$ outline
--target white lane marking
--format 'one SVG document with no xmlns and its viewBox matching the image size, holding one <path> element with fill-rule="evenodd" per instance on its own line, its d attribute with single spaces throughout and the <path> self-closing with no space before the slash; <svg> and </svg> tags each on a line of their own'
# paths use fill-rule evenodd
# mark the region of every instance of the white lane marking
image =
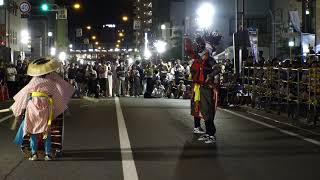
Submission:
<svg viewBox="0 0 320 180">
<path fill-rule="evenodd" d="M 249 117 L 247 117 L 238 113 L 229 110 L 223 109 L 219 109 L 221 110 L 228 113 L 232 114 L 241 118 L 243 118 L 260 125 L 265 126 L 272 129 L 276 130 L 288 135 L 298 138 L 311 143 L 315 145 L 320 146 L 320 141 L 302 136 L 293 132 L 292 132 L 285 130 L 279 128 L 275 126 L 262 122 L 261 122 Z"/>
<path fill-rule="evenodd" d="M 123 170 L 124 180 L 139 180 L 135 164 L 133 157 L 132 151 L 128 134 L 123 115 L 119 99 L 117 96 L 115 99 L 117 118 L 118 122 L 119 134 L 121 153 L 122 159 L 122 166 Z"/>
<path fill-rule="evenodd" d="M 0 123 L 1 123 L 9 119 L 15 115 L 12 114 L 7 116 L 6 116 L 0 119 Z"/>
<path fill-rule="evenodd" d="M 268 117 L 265 117 L 261 115 L 248 111 L 246 112 L 250 114 L 251 114 L 255 116 L 256 116 L 272 121 L 277 123 L 282 124 L 298 129 L 309 133 L 315 135 L 320 136 L 320 133 L 317 133 L 303 128 L 293 125 L 289 123 L 282 122 Z"/>
</svg>

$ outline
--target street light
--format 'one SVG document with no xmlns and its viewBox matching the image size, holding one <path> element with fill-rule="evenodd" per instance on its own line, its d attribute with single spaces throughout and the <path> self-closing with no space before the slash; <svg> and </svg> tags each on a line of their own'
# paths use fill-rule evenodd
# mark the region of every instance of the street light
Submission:
<svg viewBox="0 0 320 180">
<path fill-rule="evenodd" d="M 116 48 L 119 48 L 121 46 L 118 44 L 116 44 Z"/>
<path fill-rule="evenodd" d="M 121 40 L 117 40 L 118 43 L 121 43 Z"/>
<path fill-rule="evenodd" d="M 96 36 L 92 36 L 92 40 L 96 40 Z"/>
<path fill-rule="evenodd" d="M 198 8 L 196 12 L 198 16 L 197 19 L 199 27 L 205 29 L 209 28 L 212 24 L 214 12 L 214 8 L 212 4 L 208 2 L 204 3 Z"/>
<path fill-rule="evenodd" d="M 161 54 L 165 52 L 166 51 L 166 47 L 167 43 L 163 41 L 159 40 L 155 42 L 154 45 L 158 53 Z"/>
<path fill-rule="evenodd" d="M 120 32 L 119 35 L 121 37 L 125 36 L 124 35 L 124 33 Z"/>
<path fill-rule="evenodd" d="M 79 10 L 81 7 L 80 3 L 75 3 L 73 6 L 74 9 Z"/>
<path fill-rule="evenodd" d="M 91 30 L 91 26 L 87 26 L 86 28 L 87 30 Z"/>
<path fill-rule="evenodd" d="M 53 33 L 52 32 L 48 32 L 48 37 L 52 37 L 53 35 Z"/>
<path fill-rule="evenodd" d="M 122 19 L 125 23 L 126 22 L 128 21 L 128 16 L 123 16 Z"/>
<path fill-rule="evenodd" d="M 306 15 L 308 15 L 310 14 L 310 10 L 308 9 L 306 9 L 306 13 L 305 11 Z"/>
<path fill-rule="evenodd" d="M 290 59 L 292 62 L 292 47 L 294 47 L 294 43 L 295 44 L 293 40 L 290 40 L 288 44 L 290 49 Z"/>
<path fill-rule="evenodd" d="M 99 42 L 95 42 L 95 45 L 99 45 Z"/>
<path fill-rule="evenodd" d="M 73 44 L 70 44 L 69 47 L 71 50 L 73 48 Z"/>
<path fill-rule="evenodd" d="M 166 29 L 166 25 L 164 24 L 161 25 L 161 30 L 165 30 Z"/>
</svg>

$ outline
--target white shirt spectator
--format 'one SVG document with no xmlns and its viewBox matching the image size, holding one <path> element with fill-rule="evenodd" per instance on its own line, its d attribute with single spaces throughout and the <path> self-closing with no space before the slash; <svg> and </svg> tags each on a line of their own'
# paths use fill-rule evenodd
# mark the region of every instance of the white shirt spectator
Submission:
<svg viewBox="0 0 320 180">
<path fill-rule="evenodd" d="M 152 96 L 156 98 L 160 98 L 164 97 L 164 93 L 165 89 L 163 85 L 162 85 L 155 87 L 152 93 Z"/>
<path fill-rule="evenodd" d="M 15 67 L 8 67 L 6 71 L 7 71 L 7 81 L 15 82 L 16 80 L 17 71 Z"/>
</svg>

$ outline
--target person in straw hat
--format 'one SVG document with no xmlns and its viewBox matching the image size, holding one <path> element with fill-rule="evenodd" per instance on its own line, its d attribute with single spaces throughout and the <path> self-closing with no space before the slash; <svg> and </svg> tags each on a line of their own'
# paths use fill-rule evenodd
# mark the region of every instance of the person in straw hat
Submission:
<svg viewBox="0 0 320 180">
<path fill-rule="evenodd" d="M 44 142 L 45 156 L 44 160 L 51 160 L 51 135 L 50 137 L 51 122 L 66 110 L 67 106 L 66 106 L 75 90 L 70 84 L 65 81 L 55 72 L 60 66 L 59 62 L 50 58 L 41 58 L 31 62 L 28 67 L 27 74 L 32 77 L 31 81 L 19 92 L 14 97 L 15 103 L 10 107 L 15 117 L 23 120 L 18 131 L 15 139 L 15 143 L 22 146 L 23 139 L 26 135 L 30 135 L 31 156 L 28 160 L 38 160 L 37 150 L 38 140 L 39 136 L 43 138 Z"/>
</svg>

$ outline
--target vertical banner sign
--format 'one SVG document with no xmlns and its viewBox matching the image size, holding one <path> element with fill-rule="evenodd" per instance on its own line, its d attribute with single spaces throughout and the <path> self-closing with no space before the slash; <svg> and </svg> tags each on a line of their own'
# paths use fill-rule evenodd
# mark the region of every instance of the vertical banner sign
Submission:
<svg viewBox="0 0 320 180">
<path fill-rule="evenodd" d="M 290 17 L 291 22 L 293 26 L 297 32 L 301 32 L 300 25 L 301 25 L 298 11 L 289 11 Z"/>
<path fill-rule="evenodd" d="M 78 28 L 77 30 L 76 28 L 76 37 L 82 37 L 82 28 Z"/>
<path fill-rule="evenodd" d="M 249 38 L 252 51 L 252 52 L 254 59 L 254 63 L 258 63 L 259 59 L 258 58 L 258 29 L 254 28 L 250 28 L 248 29 L 249 33 Z"/>
<path fill-rule="evenodd" d="M 141 29 L 141 21 L 139 20 L 134 20 L 133 27 L 134 30 L 137 30 Z"/>
<path fill-rule="evenodd" d="M 66 20 L 67 18 L 67 9 L 66 8 L 62 8 L 58 10 L 57 13 L 57 19 L 62 20 Z"/>
</svg>

